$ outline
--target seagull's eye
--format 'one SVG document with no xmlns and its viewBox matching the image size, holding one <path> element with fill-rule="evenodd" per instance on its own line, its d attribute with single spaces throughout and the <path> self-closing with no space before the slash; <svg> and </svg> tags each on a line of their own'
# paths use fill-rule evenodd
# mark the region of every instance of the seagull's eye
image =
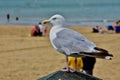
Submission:
<svg viewBox="0 0 120 80">
<path fill-rule="evenodd" d="M 53 20 L 56 20 L 58 18 L 53 18 Z"/>
</svg>

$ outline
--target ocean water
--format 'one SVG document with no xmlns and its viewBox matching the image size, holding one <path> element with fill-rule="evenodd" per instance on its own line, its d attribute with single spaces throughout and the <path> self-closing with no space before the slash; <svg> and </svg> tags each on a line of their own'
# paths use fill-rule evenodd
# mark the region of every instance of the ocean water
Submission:
<svg viewBox="0 0 120 80">
<path fill-rule="evenodd" d="M 53 15 L 55 14 L 59 14 L 63 15 L 66 19 L 66 24 L 69 25 L 76 26 L 83 25 L 87 26 L 86 25 L 90 26 L 89 25 L 93 26 L 98 25 L 109 25 L 113 23 L 115 21 L 120 20 L 120 0 L 0 0 L 0 24 L 14 24 L 29 25 L 33 25 L 37 23 L 43 21 L 41 20 L 47 19 Z M 6 14 L 9 13 L 10 15 L 10 22 L 8 23 L 6 18 Z M 19 17 L 19 21 L 14 20 L 16 19 L 14 18 Z"/>
</svg>

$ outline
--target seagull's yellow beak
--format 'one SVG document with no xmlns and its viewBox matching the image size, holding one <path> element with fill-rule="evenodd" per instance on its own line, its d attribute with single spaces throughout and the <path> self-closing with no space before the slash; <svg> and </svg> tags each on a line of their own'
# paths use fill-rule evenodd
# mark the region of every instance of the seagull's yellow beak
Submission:
<svg viewBox="0 0 120 80">
<path fill-rule="evenodd" d="M 41 23 L 45 24 L 50 23 L 50 20 L 45 20 Z"/>
</svg>

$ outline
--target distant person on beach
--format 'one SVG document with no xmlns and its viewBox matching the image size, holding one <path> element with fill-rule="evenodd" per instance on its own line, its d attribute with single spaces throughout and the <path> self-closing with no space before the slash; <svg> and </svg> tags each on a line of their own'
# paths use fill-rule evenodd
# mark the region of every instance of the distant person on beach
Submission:
<svg viewBox="0 0 120 80">
<path fill-rule="evenodd" d="M 83 67 L 83 63 L 82 58 L 78 57 L 70 57 L 72 56 L 68 57 L 68 63 L 69 67 L 75 71 L 80 71 Z"/>
<path fill-rule="evenodd" d="M 92 57 L 82 57 L 83 65 L 83 72 L 90 75 L 93 75 L 93 72 L 94 66 L 96 62 L 96 58 Z"/>
<path fill-rule="evenodd" d="M 99 27 L 99 31 L 98 29 L 99 34 L 103 34 L 104 32 L 102 28 L 103 27 Z"/>
<path fill-rule="evenodd" d="M 7 20 L 9 23 L 10 18 L 10 14 L 5 15 L 7 16 Z"/>
<path fill-rule="evenodd" d="M 99 26 L 96 26 L 92 28 L 93 32 L 92 30 L 93 33 L 98 33 L 99 31 Z"/>
<path fill-rule="evenodd" d="M 108 25 L 110 26 L 107 26 L 107 30 L 110 31 L 114 31 L 114 27 L 112 25 Z"/>
<path fill-rule="evenodd" d="M 34 27 L 35 28 L 32 28 L 31 32 L 31 36 L 42 36 L 42 32 L 40 32 L 40 29 L 37 23 Z"/>
<path fill-rule="evenodd" d="M 120 33 L 120 20 L 119 20 L 115 22 L 114 26 L 113 26 L 116 33 Z"/>
<path fill-rule="evenodd" d="M 93 32 L 92 30 L 93 33 L 98 33 L 103 34 L 104 32 L 102 29 L 102 27 L 96 26 L 92 28 Z"/>
<path fill-rule="evenodd" d="M 39 22 L 38 25 L 39 29 L 41 33 L 42 36 L 43 34 L 43 27 L 41 22 Z"/>
<path fill-rule="evenodd" d="M 119 33 L 120 31 L 120 20 L 117 21 L 112 24 L 114 25 L 111 25 L 107 26 L 107 30 L 110 31 L 116 31 L 114 32 Z"/>
<path fill-rule="evenodd" d="M 16 17 L 16 21 L 20 20 L 19 19 L 19 17 Z"/>
<path fill-rule="evenodd" d="M 47 27 L 42 25 L 42 23 L 40 21 L 38 25 L 40 29 L 40 32 L 43 33 L 41 34 L 45 36 L 47 32 Z"/>
<path fill-rule="evenodd" d="M 113 25 L 113 27 L 120 26 L 120 20 L 116 21 Z"/>
</svg>

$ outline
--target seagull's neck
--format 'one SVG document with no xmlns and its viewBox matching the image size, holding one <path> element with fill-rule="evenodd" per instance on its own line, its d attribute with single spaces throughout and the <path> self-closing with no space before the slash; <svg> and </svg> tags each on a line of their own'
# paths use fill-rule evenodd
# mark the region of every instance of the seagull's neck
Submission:
<svg viewBox="0 0 120 80">
<path fill-rule="evenodd" d="M 57 26 L 53 26 L 51 30 L 54 30 L 55 32 L 65 27 Z"/>
<path fill-rule="evenodd" d="M 64 26 L 60 25 L 55 25 L 52 27 L 61 28 Z"/>
<path fill-rule="evenodd" d="M 50 31 L 49 36 L 50 34 L 50 40 L 54 48 L 56 49 L 58 49 L 54 46 L 53 41 L 57 36 L 56 34 L 60 31 L 64 29 L 64 27 L 58 26 L 53 26 Z"/>
<path fill-rule="evenodd" d="M 54 30 L 56 32 L 65 28 L 66 27 L 60 26 L 53 26 L 51 30 Z"/>
<path fill-rule="evenodd" d="M 50 36 L 53 35 L 54 35 L 55 38 L 56 34 L 56 33 L 64 29 L 64 27 L 60 26 L 53 26 L 50 31 Z"/>
</svg>

